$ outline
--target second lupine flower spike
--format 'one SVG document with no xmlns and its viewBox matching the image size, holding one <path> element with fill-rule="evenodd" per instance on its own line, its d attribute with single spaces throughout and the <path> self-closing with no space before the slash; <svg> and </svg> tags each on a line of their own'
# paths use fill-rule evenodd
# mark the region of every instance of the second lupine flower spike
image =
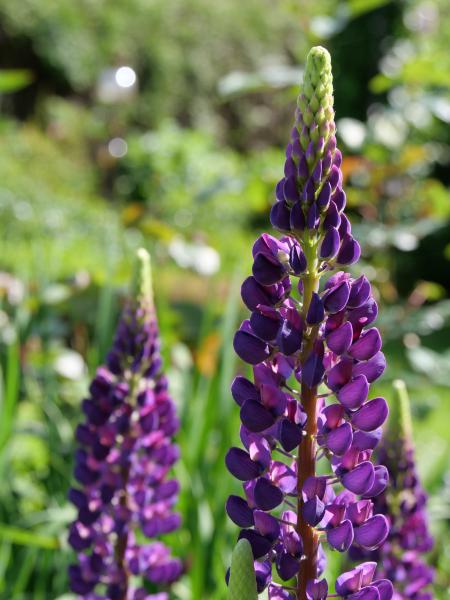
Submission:
<svg viewBox="0 0 450 600">
<path fill-rule="evenodd" d="M 346 201 L 341 172 L 342 155 L 336 146 L 330 55 L 320 46 L 309 52 L 295 123 L 287 149 L 284 176 L 276 187 L 276 201 L 271 212 L 271 224 L 284 235 L 280 238 L 264 233 L 253 245 L 253 273 L 242 285 L 242 299 L 252 313 L 235 334 L 234 347 L 241 359 L 253 366 L 253 381 L 239 375 L 232 384 L 232 396 L 239 406 L 242 424 L 240 437 L 244 448 L 231 448 L 226 457 L 227 468 L 243 485 L 243 495 L 229 496 L 226 508 L 231 519 L 242 529 L 238 537 L 247 539 L 252 546 L 258 591 L 268 588 L 269 599 L 323 600 L 334 586 L 339 597 L 355 600 L 390 600 L 393 594 L 391 582 L 374 578 L 375 563 L 363 563 L 352 571 L 342 574 L 333 585 L 321 578 L 325 567 L 324 545 L 343 553 L 352 545 L 374 550 L 387 538 L 389 526 L 386 517 L 373 514 L 372 498 L 384 491 L 389 477 L 385 466 L 374 466 L 371 457 L 389 410 L 383 397 L 370 398 L 369 385 L 381 375 L 386 367 L 379 330 L 372 326 L 378 312 L 369 281 L 363 275 L 356 279 L 336 268 L 356 262 L 361 252 L 344 211 Z M 328 468 L 318 468 L 318 460 L 328 460 Z"/>
<path fill-rule="evenodd" d="M 169 478 L 169 471 L 178 458 L 178 449 L 171 440 L 179 426 L 173 403 L 168 392 L 167 380 L 161 372 L 158 329 L 152 295 L 149 255 L 142 248 L 138 254 L 140 261 L 139 287 L 136 299 L 130 302 L 122 314 L 112 348 L 104 365 L 98 369 L 89 389 L 90 395 L 82 404 L 85 420 L 77 429 L 76 436 L 80 446 L 76 454 L 75 475 L 78 485 L 69 492 L 70 499 L 78 510 L 77 518 L 70 527 L 69 542 L 78 555 L 78 564 L 69 567 L 70 588 L 84 600 L 169 600 L 166 592 L 152 595 L 137 583 L 140 578 L 165 587 L 180 576 L 182 569 L 180 560 L 171 556 L 168 548 L 159 540 L 143 544 L 142 537 L 153 538 L 179 528 L 179 516 L 172 511 L 179 490 L 177 481 Z"/>
<path fill-rule="evenodd" d="M 377 451 L 377 457 L 380 463 L 389 467 L 391 485 L 388 490 L 377 497 L 374 503 L 374 512 L 387 515 L 392 526 L 388 538 L 381 548 L 370 553 L 364 552 L 366 557 L 377 562 L 377 574 L 391 579 L 396 589 L 396 600 L 432 600 L 433 596 L 431 586 L 434 576 L 433 570 L 426 562 L 426 555 L 433 547 L 433 539 L 429 531 L 427 511 L 427 497 L 422 487 L 416 466 L 411 417 L 407 390 L 404 382 L 397 379 L 394 383 L 395 397 L 389 427 Z M 352 549 L 352 554 L 358 556 L 362 554 L 360 549 Z"/>
</svg>

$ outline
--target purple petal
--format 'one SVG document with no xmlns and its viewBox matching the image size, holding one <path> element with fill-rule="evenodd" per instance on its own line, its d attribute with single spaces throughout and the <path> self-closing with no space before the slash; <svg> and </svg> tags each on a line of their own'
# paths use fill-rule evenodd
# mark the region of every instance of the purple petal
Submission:
<svg viewBox="0 0 450 600">
<path fill-rule="evenodd" d="M 385 579 L 381 579 L 376 581 L 371 584 L 377 588 L 380 596 L 380 600 L 391 600 L 394 594 L 394 589 L 392 584 L 390 580 Z"/>
<path fill-rule="evenodd" d="M 347 600 L 380 600 L 380 596 L 378 590 L 375 586 L 367 586 L 358 592 L 347 597 Z"/>
<path fill-rule="evenodd" d="M 355 431 L 353 437 L 353 447 L 354 447 L 360 450 L 367 450 L 374 449 L 378 444 L 382 436 L 382 427 L 371 432 Z"/>
<path fill-rule="evenodd" d="M 280 421 L 279 427 L 278 438 L 282 446 L 285 451 L 289 452 L 293 450 L 298 447 L 302 440 L 302 427 L 285 418 Z"/>
<path fill-rule="evenodd" d="M 302 340 L 302 332 L 296 328 L 286 319 L 282 323 L 282 324 L 278 332 L 277 339 L 277 344 L 281 352 L 286 356 L 290 356 L 299 350 L 301 346 Z"/>
<path fill-rule="evenodd" d="M 231 392 L 234 399 L 239 406 L 242 406 L 245 400 L 259 400 L 260 398 L 259 392 L 254 384 L 243 376 L 237 376 L 233 381 L 231 387 Z"/>
<path fill-rule="evenodd" d="M 323 302 L 319 295 L 315 292 L 313 292 L 307 314 L 306 320 L 309 325 L 314 325 L 318 324 L 323 321 L 324 317 L 324 307 Z"/>
<path fill-rule="evenodd" d="M 369 387 L 368 381 L 364 375 L 359 375 L 341 388 L 337 393 L 337 397 L 340 403 L 348 410 L 354 410 L 361 406 L 362 404 L 367 398 Z"/>
<path fill-rule="evenodd" d="M 336 205 L 339 212 L 341 213 L 344 209 L 346 205 L 346 195 L 342 188 L 338 189 L 337 189 L 332 198 Z"/>
<path fill-rule="evenodd" d="M 353 541 L 354 534 L 353 533 L 353 527 L 350 520 L 344 520 L 341 524 L 334 528 L 327 531 L 327 541 L 332 547 L 340 552 L 345 552 L 351 545 Z"/>
<path fill-rule="evenodd" d="M 238 539 L 247 539 L 251 545 L 254 559 L 260 558 L 267 554 L 270 550 L 272 545 L 271 541 L 257 532 L 253 529 L 243 529 L 240 533 Z"/>
<path fill-rule="evenodd" d="M 308 357 L 305 362 L 302 372 L 302 382 L 306 384 L 310 388 L 316 387 L 321 382 L 325 369 L 323 363 L 323 352 L 317 351 L 314 349 Z"/>
<path fill-rule="evenodd" d="M 236 354 L 244 361 L 250 364 L 255 365 L 260 363 L 267 359 L 270 355 L 270 348 L 268 344 L 254 335 L 246 331 L 238 330 L 235 334 L 233 343 Z"/>
<path fill-rule="evenodd" d="M 361 361 L 368 360 L 380 351 L 382 343 L 380 334 L 377 328 L 371 328 L 362 334 L 360 338 L 352 345 L 348 353 L 356 359 Z"/>
<path fill-rule="evenodd" d="M 271 515 L 263 511 L 259 510 L 254 510 L 254 517 L 255 529 L 262 535 L 263 535 L 269 539 L 275 541 L 279 537 L 280 533 L 280 527 L 279 523 L 277 519 Z"/>
<path fill-rule="evenodd" d="M 254 277 L 250 276 L 243 283 L 241 289 L 241 296 L 243 301 L 249 310 L 256 310 L 258 305 L 272 305 L 272 300 L 271 295 L 269 292 L 269 288 L 266 288 L 258 283 Z"/>
<path fill-rule="evenodd" d="M 367 379 L 369 383 L 371 383 L 380 377 L 384 371 L 386 367 L 386 360 L 384 354 L 380 351 L 373 357 L 369 360 L 365 362 L 361 362 L 356 364 L 353 371 L 355 377 L 358 375 L 364 375 Z"/>
<path fill-rule="evenodd" d="M 350 295 L 348 305 L 349 308 L 357 308 L 363 305 L 368 299 L 370 295 L 371 291 L 371 286 L 367 278 L 363 274 L 360 277 L 352 282 L 351 287 Z"/>
<path fill-rule="evenodd" d="M 347 281 L 344 280 L 338 285 L 334 288 L 330 290 L 324 298 L 325 309 L 332 314 L 340 312 L 346 305 L 348 301 L 350 293 L 350 287 Z"/>
<path fill-rule="evenodd" d="M 306 587 L 306 594 L 307 600 L 326 600 L 328 593 L 328 582 L 324 579 L 321 580 L 316 579 L 312 580 L 308 580 Z"/>
<path fill-rule="evenodd" d="M 379 547 L 385 540 L 389 532 L 389 524 L 387 519 L 384 515 L 378 514 L 369 519 L 363 524 L 355 529 L 355 542 L 368 550 L 373 550 Z"/>
<path fill-rule="evenodd" d="M 352 443 L 353 436 L 352 427 L 349 423 L 343 423 L 342 425 L 335 429 L 329 432 L 326 438 L 326 445 L 335 455 L 341 456 L 349 449 Z"/>
<path fill-rule="evenodd" d="M 329 183 L 330 182 L 325 182 L 325 183 L 322 188 L 317 199 L 317 202 L 320 208 L 323 209 L 327 208 L 330 202 L 331 196 L 331 187 Z"/>
<path fill-rule="evenodd" d="M 295 231 L 299 231 L 300 232 L 304 230 L 306 226 L 306 221 L 304 213 L 302 204 L 300 202 L 296 202 L 291 209 L 290 220 L 291 229 Z"/>
<path fill-rule="evenodd" d="M 226 505 L 226 511 L 231 520 L 240 527 L 246 528 L 254 525 L 254 521 L 253 512 L 243 498 L 232 494 L 227 500 Z"/>
<path fill-rule="evenodd" d="M 328 208 L 323 224 L 323 228 L 326 230 L 332 227 L 338 228 L 341 222 L 341 216 L 340 216 L 335 203 L 331 201 Z"/>
<path fill-rule="evenodd" d="M 292 246 L 290 253 L 289 263 L 293 271 L 296 275 L 300 275 L 302 273 L 306 270 L 307 264 L 306 258 L 304 253 L 300 246 L 296 244 Z"/>
<path fill-rule="evenodd" d="M 277 311 L 270 309 L 274 312 L 263 314 L 259 311 L 254 311 L 250 318 L 250 322 L 252 330 L 258 337 L 265 341 L 269 342 L 275 339 L 279 330 L 281 321 Z"/>
<path fill-rule="evenodd" d="M 270 215 L 270 221 L 273 227 L 281 232 L 290 231 L 290 211 L 288 207 L 284 201 L 278 201 L 273 204 L 271 208 Z"/>
<path fill-rule="evenodd" d="M 336 228 L 330 227 L 326 232 L 324 237 L 321 243 L 320 250 L 320 258 L 325 259 L 329 259 L 335 257 L 338 252 L 340 243 L 340 239 L 339 234 Z"/>
<path fill-rule="evenodd" d="M 244 426 L 251 432 L 260 432 L 266 430 L 274 424 L 275 418 L 259 401 L 251 400 L 246 400 L 242 406 L 240 413 L 241 420 Z"/>
<path fill-rule="evenodd" d="M 283 494 L 277 486 L 271 483 L 268 479 L 262 477 L 257 480 L 254 491 L 255 502 L 258 508 L 266 511 L 271 510 L 280 505 L 283 500 Z"/>
<path fill-rule="evenodd" d="M 260 475 L 261 471 L 261 467 L 256 462 L 252 461 L 249 454 L 245 451 L 239 448 L 234 447 L 229 450 L 225 458 L 226 465 L 231 474 L 238 479 L 242 481 L 246 481 L 254 479 Z"/>
<path fill-rule="evenodd" d="M 252 269 L 253 275 L 258 282 L 263 285 L 270 285 L 279 282 L 285 275 L 285 269 L 278 259 L 272 256 L 268 256 L 266 253 L 258 252 L 255 257 Z"/>
<path fill-rule="evenodd" d="M 300 200 L 299 188 L 298 187 L 296 177 L 295 175 L 286 178 L 284 184 L 283 188 L 284 196 L 285 200 L 290 203 L 293 203 Z"/>
<path fill-rule="evenodd" d="M 341 265 L 348 265 L 353 264 L 359 260 L 361 253 L 361 249 L 359 243 L 350 235 L 346 235 L 342 242 L 341 247 L 336 259 L 336 262 Z"/>
<path fill-rule="evenodd" d="M 299 567 L 299 560 L 290 554 L 283 552 L 278 555 L 276 564 L 277 568 L 277 572 L 282 580 L 287 581 L 293 577 L 298 573 Z"/>
<path fill-rule="evenodd" d="M 366 493 L 373 485 L 375 478 L 374 466 L 368 461 L 364 461 L 347 473 L 342 476 L 342 483 L 346 489 L 358 495 Z"/>
<path fill-rule="evenodd" d="M 314 497 L 308 500 L 303 504 L 302 509 L 302 514 L 307 523 L 313 527 L 317 525 L 322 519 L 325 512 L 325 504 L 320 500 L 318 496 L 314 496 Z"/>
<path fill-rule="evenodd" d="M 339 327 L 333 331 L 326 337 L 326 341 L 327 345 L 335 354 L 340 355 L 344 354 L 350 347 L 353 339 L 353 328 L 350 322 L 345 322 Z"/>
<path fill-rule="evenodd" d="M 352 376 L 353 364 L 353 360 L 346 357 L 340 359 L 342 360 L 329 370 L 327 374 L 327 383 L 330 388 L 334 391 L 336 391 L 349 382 Z"/>
<path fill-rule="evenodd" d="M 389 479 L 389 475 L 388 471 L 386 467 L 382 465 L 376 465 L 375 468 L 375 477 L 374 482 L 370 489 L 365 493 L 363 497 L 373 498 L 377 496 L 385 490 L 387 486 Z"/>
<path fill-rule="evenodd" d="M 373 431 L 382 425 L 387 418 L 389 412 L 387 403 L 384 398 L 379 397 L 367 402 L 352 415 L 352 423 L 355 428 L 364 431 Z"/>
</svg>

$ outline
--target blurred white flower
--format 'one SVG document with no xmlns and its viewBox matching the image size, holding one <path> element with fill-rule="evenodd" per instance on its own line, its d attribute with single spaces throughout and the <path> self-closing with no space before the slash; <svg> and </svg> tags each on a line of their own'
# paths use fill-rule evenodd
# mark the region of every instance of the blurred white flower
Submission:
<svg viewBox="0 0 450 600">
<path fill-rule="evenodd" d="M 86 365 L 81 355 L 77 352 L 72 350 L 67 349 L 62 351 L 54 361 L 54 368 L 57 374 L 67 379 L 74 380 L 79 380 L 86 374 Z"/>
<path fill-rule="evenodd" d="M 220 257 L 217 251 L 213 248 L 200 241 L 190 243 L 177 236 L 172 241 L 169 246 L 169 253 L 178 265 L 184 268 L 190 268 L 202 275 L 207 276 L 211 276 L 219 270 L 220 266 Z"/>
</svg>

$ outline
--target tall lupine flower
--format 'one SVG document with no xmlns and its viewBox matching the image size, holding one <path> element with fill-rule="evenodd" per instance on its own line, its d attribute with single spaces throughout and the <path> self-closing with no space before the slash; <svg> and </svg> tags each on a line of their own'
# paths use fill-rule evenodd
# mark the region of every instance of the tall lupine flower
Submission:
<svg viewBox="0 0 450 600">
<path fill-rule="evenodd" d="M 107 357 L 106 364 L 98 369 L 89 389 L 89 397 L 81 404 L 86 419 L 75 431 L 80 447 L 76 453 L 74 475 L 79 485 L 70 490 L 69 497 L 78 510 L 77 518 L 70 527 L 69 542 L 78 554 L 78 564 L 69 566 L 70 588 L 86 600 L 168 600 L 167 593 L 152 595 L 135 582 L 139 579 L 165 585 L 171 583 L 180 575 L 182 568 L 180 561 L 171 557 L 169 549 L 160 541 L 142 542 L 142 537 L 153 538 L 176 529 L 179 525 L 179 515 L 172 511 L 178 491 L 178 481 L 169 478 L 169 471 L 178 458 L 178 449 L 171 440 L 179 426 L 173 403 L 169 395 L 167 381 L 161 371 L 158 330 L 151 286 L 150 262 L 148 253 L 142 249 L 138 251 L 140 271 L 138 296 L 126 306 L 119 322 L 112 348 Z"/>
<path fill-rule="evenodd" d="M 370 558 L 376 561 L 378 575 L 389 578 L 395 585 L 395 600 L 432 600 L 433 595 L 428 586 L 433 582 L 433 569 L 428 566 L 423 556 L 433 548 L 433 540 L 429 532 L 426 508 L 427 497 L 423 489 L 416 469 L 411 417 L 408 394 L 404 382 L 396 379 L 393 386 L 396 392 L 389 427 L 377 452 L 377 457 L 380 463 L 388 468 L 390 475 L 390 487 L 377 497 L 374 503 L 374 512 L 387 515 L 392 526 L 386 542 L 379 549 L 371 553 Z"/>
<path fill-rule="evenodd" d="M 253 382 L 239 375 L 232 384 L 232 395 L 240 408 L 242 448 L 231 448 L 225 457 L 228 470 L 243 483 L 244 496 L 229 496 L 226 508 L 231 519 L 242 529 L 238 537 L 248 539 L 253 549 L 258 592 L 268 588 L 269 599 L 323 600 L 328 595 L 328 582 L 321 578 L 325 564 L 323 543 L 342 553 L 353 544 L 366 549 L 376 549 L 388 535 L 388 520 L 382 515 L 374 515 L 372 499 L 385 489 L 389 474 L 384 466 L 374 466 L 370 460 L 389 410 L 382 397 L 368 399 L 370 385 L 386 369 L 379 331 L 372 324 L 377 315 L 377 306 L 365 275 L 355 279 L 338 268 L 357 262 L 361 249 L 352 234 L 350 222 L 345 214 L 346 197 L 342 187 L 341 154 L 336 147 L 330 55 L 321 47 L 310 50 L 290 142 L 286 149 L 285 176 L 276 186 L 276 201 L 271 211 L 271 224 L 283 235 L 279 239 L 265 233 L 253 245 L 253 273 L 242 285 L 242 299 L 252 313 L 235 334 L 234 347 L 240 358 L 253 366 Z M 337 578 L 335 585 L 337 596 L 354 600 L 390 600 L 393 593 L 392 584 L 384 579 L 374 579 L 375 563 L 367 562 Z"/>
</svg>

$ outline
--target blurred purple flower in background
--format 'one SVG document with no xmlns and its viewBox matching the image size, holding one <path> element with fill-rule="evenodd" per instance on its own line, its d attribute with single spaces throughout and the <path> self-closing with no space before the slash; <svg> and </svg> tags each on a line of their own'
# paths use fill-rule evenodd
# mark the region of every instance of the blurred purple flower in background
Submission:
<svg viewBox="0 0 450 600">
<path fill-rule="evenodd" d="M 80 446 L 76 453 L 74 475 L 79 485 L 70 490 L 69 497 L 79 512 L 70 528 L 69 543 L 78 554 L 78 563 L 69 567 L 70 588 L 85 600 L 167 600 L 167 593 L 152 595 L 142 587 L 136 587 L 137 575 L 155 584 L 170 584 L 182 573 L 181 560 L 172 557 L 168 548 L 161 542 L 141 543 L 141 537 L 154 538 L 179 528 L 179 515 L 173 512 L 178 490 L 178 481 L 169 478 L 169 471 L 178 458 L 178 449 L 171 440 L 179 425 L 174 405 L 168 391 L 167 380 L 161 372 L 158 329 L 151 286 L 150 260 L 147 252 L 141 248 L 138 253 L 140 264 L 138 297 L 129 303 L 122 314 L 111 350 L 107 356 L 106 365 L 99 368 L 90 386 L 90 395 L 82 404 L 85 422 L 77 427 L 76 436 Z"/>
<path fill-rule="evenodd" d="M 253 274 L 242 283 L 242 299 L 252 313 L 235 334 L 234 349 L 241 359 L 253 366 L 253 382 L 239 375 L 232 384 L 232 395 L 240 408 L 242 448 L 231 448 L 226 457 L 227 468 L 243 485 L 244 497 L 231 495 L 225 507 L 232 521 L 242 528 L 239 537 L 249 540 L 253 550 L 258 592 L 267 588 L 270 599 L 322 600 L 328 596 L 328 583 L 321 577 L 325 567 L 323 542 L 342 553 L 353 545 L 369 551 L 379 547 L 389 534 L 388 518 L 374 513 L 372 499 L 384 491 L 389 477 L 385 466 L 374 466 L 370 457 L 381 436 L 381 428 L 389 412 L 384 398 L 368 398 L 370 384 L 381 375 L 386 367 L 379 330 L 371 325 L 377 316 L 377 305 L 372 295 L 370 283 L 363 274 L 356 279 L 336 268 L 357 262 L 361 248 L 352 235 L 350 222 L 344 212 L 346 197 L 342 187 L 341 154 L 336 147 L 331 62 L 328 52 L 318 46 L 309 53 L 291 140 L 286 149 L 285 175 L 276 188 L 276 201 L 271 211 L 271 224 L 284 235 L 279 239 L 264 233 L 253 245 Z M 374 576 L 376 564 L 367 562 L 342 575 L 336 581 L 337 596 L 354 600 L 390 600 L 393 594 L 391 582 Z M 328 459 L 328 468 L 318 464 L 322 458 Z M 279 580 L 272 580 L 274 564 Z M 323 276 L 326 284 L 318 286 Z"/>
<path fill-rule="evenodd" d="M 379 549 L 370 553 L 361 553 L 360 549 L 352 548 L 351 554 L 359 558 L 361 554 L 377 562 L 377 574 L 382 577 L 388 577 L 395 585 L 395 600 L 432 600 L 433 595 L 429 586 L 433 582 L 434 570 L 426 564 L 425 556 L 433 547 L 433 540 L 428 529 L 427 504 L 427 497 L 423 489 L 416 469 L 411 417 L 408 394 L 404 382 L 396 379 L 393 386 L 396 392 L 389 427 L 377 452 L 378 462 L 387 467 L 390 475 L 390 484 L 388 490 L 378 496 L 374 503 L 374 512 L 388 516 L 390 523 L 390 532 L 386 541 Z"/>
</svg>

